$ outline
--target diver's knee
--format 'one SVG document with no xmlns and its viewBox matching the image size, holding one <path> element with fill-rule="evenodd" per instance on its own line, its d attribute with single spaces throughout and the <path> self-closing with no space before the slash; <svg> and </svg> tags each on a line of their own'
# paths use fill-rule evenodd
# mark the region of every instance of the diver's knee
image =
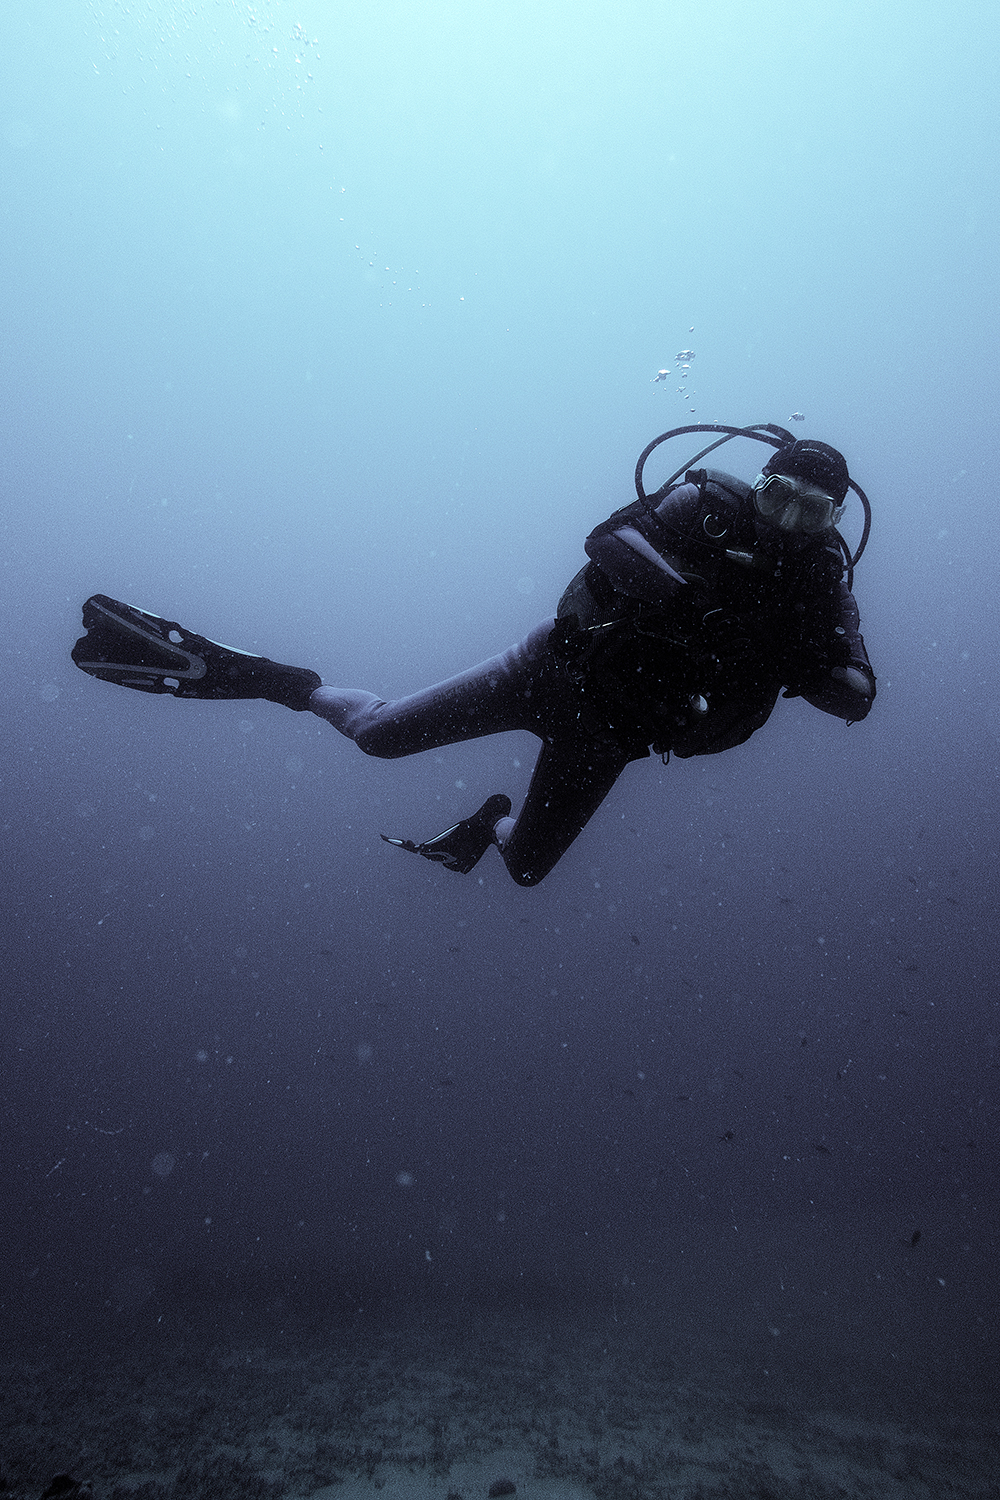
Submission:
<svg viewBox="0 0 1000 1500">
<path fill-rule="evenodd" d="M 401 747 L 394 743 L 377 727 L 373 729 L 359 731 L 353 738 L 356 745 L 364 754 L 372 758 L 385 759 L 403 758 L 408 752 L 407 747 Z"/>
</svg>

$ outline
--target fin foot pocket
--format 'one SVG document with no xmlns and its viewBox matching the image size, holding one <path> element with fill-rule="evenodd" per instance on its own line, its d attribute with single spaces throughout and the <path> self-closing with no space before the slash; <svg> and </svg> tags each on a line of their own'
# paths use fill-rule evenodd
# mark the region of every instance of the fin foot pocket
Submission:
<svg viewBox="0 0 1000 1500">
<path fill-rule="evenodd" d="M 98 593 L 83 605 L 83 623 L 87 634 L 77 641 L 70 655 L 78 668 L 99 679 L 144 692 L 210 700 L 233 699 L 266 699 L 299 711 L 307 709 L 312 692 L 322 683 L 319 675 L 309 670 L 281 664 L 221 644 L 189 631 L 180 625 Z"/>
<path fill-rule="evenodd" d="M 505 794 L 493 794 L 482 806 L 477 813 L 453 825 L 437 836 L 423 843 L 381 835 L 384 841 L 394 846 L 443 864 L 448 869 L 456 873 L 470 873 L 492 842 L 494 829 L 497 822 L 511 813 L 511 801 Z"/>
</svg>

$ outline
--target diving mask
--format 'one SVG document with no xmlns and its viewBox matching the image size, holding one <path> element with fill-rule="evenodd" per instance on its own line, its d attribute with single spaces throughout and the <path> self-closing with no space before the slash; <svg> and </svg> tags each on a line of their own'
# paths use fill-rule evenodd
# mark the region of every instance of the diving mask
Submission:
<svg viewBox="0 0 1000 1500">
<path fill-rule="evenodd" d="M 756 510 L 763 521 L 787 533 L 814 534 L 827 530 L 837 523 L 844 509 L 829 494 L 810 486 L 804 481 L 789 475 L 777 474 L 766 476 L 762 474 L 757 476 L 752 489 Z"/>
</svg>

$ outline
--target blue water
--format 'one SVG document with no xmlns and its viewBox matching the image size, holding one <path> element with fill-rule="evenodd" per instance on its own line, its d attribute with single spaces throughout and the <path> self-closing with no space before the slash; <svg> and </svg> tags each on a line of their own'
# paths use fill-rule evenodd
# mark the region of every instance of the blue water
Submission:
<svg viewBox="0 0 1000 1500">
<path fill-rule="evenodd" d="M 0 15 L 0 188 L 6 885 L 2 1016 L 5 1328 L 21 1344 L 170 1326 L 179 1296 L 322 1297 L 341 1307 L 544 1305 L 676 1308 L 693 1338 L 723 1318 L 752 1368 L 862 1366 L 873 1386 L 971 1399 L 996 1380 L 997 890 L 996 9 L 987 3 L 687 4 L 634 0 L 373 4 L 57 1 Z M 667 427 L 711 420 L 780 423 L 840 447 L 874 507 L 873 537 L 854 583 L 879 694 L 868 722 L 850 728 L 794 699 L 745 747 L 702 761 L 636 763 L 542 888 L 515 888 L 492 853 L 464 880 L 386 847 L 379 832 L 428 837 L 499 788 L 523 795 L 536 745 L 509 735 L 394 763 L 369 761 L 317 719 L 263 703 L 178 703 L 96 683 L 69 662 L 85 597 L 104 591 L 225 641 L 391 697 L 431 683 L 505 647 L 552 611 L 592 527 L 631 498 L 635 455 Z M 751 478 L 760 456 L 736 450 L 726 463 Z"/>
</svg>

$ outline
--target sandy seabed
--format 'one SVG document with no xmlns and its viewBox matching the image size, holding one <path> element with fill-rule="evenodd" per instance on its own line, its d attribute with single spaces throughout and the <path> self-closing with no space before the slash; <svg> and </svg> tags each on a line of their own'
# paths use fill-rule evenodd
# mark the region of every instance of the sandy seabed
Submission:
<svg viewBox="0 0 1000 1500">
<path fill-rule="evenodd" d="M 893 1404 L 891 1391 L 865 1391 L 843 1371 L 839 1386 L 747 1362 L 719 1347 L 711 1357 L 674 1347 L 640 1319 L 514 1311 L 437 1313 L 427 1308 L 333 1324 L 278 1308 L 256 1313 L 217 1311 L 160 1334 L 154 1328 L 68 1351 L 48 1348 L 3 1361 L 0 1497 L 37 1500 L 58 1472 L 91 1481 L 95 1500 L 197 1500 L 224 1497 L 295 1500 L 485 1500 L 500 1481 L 510 1481 L 519 1500 L 791 1500 L 795 1497 L 929 1497 L 1000 1497 L 1000 1428 L 989 1392 L 976 1407 L 940 1401 Z"/>
</svg>

